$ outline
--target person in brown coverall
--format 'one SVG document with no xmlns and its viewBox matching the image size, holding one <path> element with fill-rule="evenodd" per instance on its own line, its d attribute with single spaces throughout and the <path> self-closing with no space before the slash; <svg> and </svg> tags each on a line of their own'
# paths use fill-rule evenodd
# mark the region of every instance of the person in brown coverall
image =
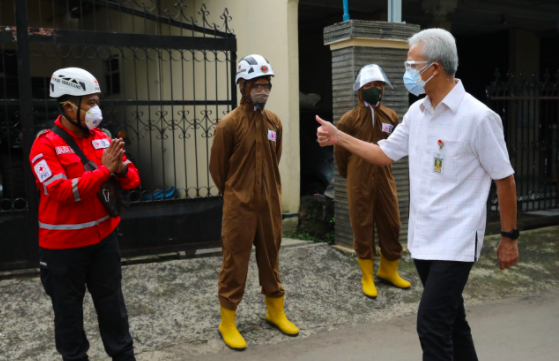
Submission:
<svg viewBox="0 0 559 361">
<path fill-rule="evenodd" d="M 378 278 L 400 288 L 409 288 L 411 284 L 398 275 L 397 266 L 402 254 L 402 247 L 399 242 L 400 218 L 396 188 L 391 165 L 383 166 L 375 166 L 352 154 L 345 149 L 335 146 L 335 157 L 339 173 L 343 177 L 347 179 L 347 184 L 350 216 L 354 237 L 354 246 L 363 275 L 362 282 L 364 295 L 370 298 L 377 298 L 377 291 L 373 278 L 373 262 L 375 258 L 374 228 L 376 224 L 381 252 L 379 269 L 377 273 Z M 358 106 L 342 116 L 337 125 L 338 129 L 358 139 L 376 144 L 379 140 L 388 138 L 399 122 L 397 113 L 381 104 L 385 84 L 391 85 L 381 67 L 374 63 L 361 68 L 353 89 L 358 92 Z"/>
<path fill-rule="evenodd" d="M 297 336 L 300 330 L 285 317 L 283 306 L 285 292 L 280 281 L 279 256 L 282 234 L 281 186 L 279 167 L 282 149 L 282 125 L 277 115 L 264 108 L 272 86 L 270 80 L 274 73 L 270 64 L 264 57 L 254 54 L 245 57 L 238 63 L 236 80 L 242 93 L 241 104 L 221 120 L 216 127 L 210 158 L 210 173 L 224 200 L 222 227 L 223 262 L 219 279 L 218 292 L 221 309 L 221 320 L 219 331 L 226 345 L 234 350 L 244 350 L 247 344 L 235 326 L 236 308 L 243 298 L 252 246 L 255 246 L 260 282 L 268 311 L 266 321 L 288 336 Z"/>
</svg>

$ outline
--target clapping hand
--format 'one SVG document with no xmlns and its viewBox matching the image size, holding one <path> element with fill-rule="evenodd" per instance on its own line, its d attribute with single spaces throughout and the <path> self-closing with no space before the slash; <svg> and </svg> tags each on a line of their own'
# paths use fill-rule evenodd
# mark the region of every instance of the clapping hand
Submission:
<svg viewBox="0 0 559 361">
<path fill-rule="evenodd" d="M 124 170 L 123 157 L 125 153 L 124 146 L 124 141 L 120 138 L 112 140 L 108 148 L 103 152 L 102 161 L 102 165 L 106 166 L 112 174 L 121 174 Z"/>
</svg>

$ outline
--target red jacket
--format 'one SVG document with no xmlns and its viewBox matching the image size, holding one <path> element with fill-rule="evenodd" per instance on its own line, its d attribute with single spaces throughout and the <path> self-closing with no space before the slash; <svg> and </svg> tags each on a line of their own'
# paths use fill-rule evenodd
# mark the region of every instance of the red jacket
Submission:
<svg viewBox="0 0 559 361">
<path fill-rule="evenodd" d="M 99 129 L 92 130 L 90 136 L 86 138 L 78 137 L 62 125 L 60 116 L 55 123 L 69 133 L 88 159 L 96 163 L 100 167 L 93 172 L 86 172 L 80 159 L 62 138 L 49 130 L 42 134 L 35 140 L 29 157 L 32 169 L 41 195 L 39 209 L 39 246 L 48 249 L 65 249 L 82 247 L 98 243 L 109 235 L 119 224 L 121 218 L 111 218 L 97 197 L 101 184 L 110 178 L 110 170 L 101 164 L 103 150 L 109 146 L 111 140 Z M 126 177 L 117 178 L 123 189 L 134 189 L 140 185 L 139 173 L 135 166 L 124 157 L 124 162 L 128 169 Z"/>
</svg>

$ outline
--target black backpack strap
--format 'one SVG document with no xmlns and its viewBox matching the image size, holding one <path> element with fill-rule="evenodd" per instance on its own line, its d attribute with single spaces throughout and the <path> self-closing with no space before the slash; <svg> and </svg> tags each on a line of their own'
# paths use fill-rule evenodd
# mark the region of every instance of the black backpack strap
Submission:
<svg viewBox="0 0 559 361">
<path fill-rule="evenodd" d="M 89 160 L 75 142 L 74 140 L 65 130 L 58 126 L 55 126 L 50 130 L 59 136 L 72 148 L 74 152 L 80 159 L 84 166 L 90 162 Z"/>
</svg>

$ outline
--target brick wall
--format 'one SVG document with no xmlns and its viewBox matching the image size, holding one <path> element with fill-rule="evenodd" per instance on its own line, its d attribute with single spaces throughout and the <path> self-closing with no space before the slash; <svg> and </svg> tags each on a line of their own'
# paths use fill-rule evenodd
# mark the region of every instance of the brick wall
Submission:
<svg viewBox="0 0 559 361">
<path fill-rule="evenodd" d="M 408 108 L 408 93 L 403 84 L 404 65 L 407 55 L 407 49 L 387 47 L 382 47 L 383 41 L 367 46 L 353 46 L 332 50 L 333 106 L 334 121 L 336 125 L 342 115 L 357 106 L 357 93 L 353 91 L 353 85 L 358 72 L 363 66 L 373 63 L 380 65 L 384 70 L 394 88 L 386 87 L 383 99 L 383 104 L 397 112 L 401 122 Z M 363 39 L 391 41 L 404 41 L 419 30 L 419 25 L 368 21 L 352 20 L 351 21 L 335 24 L 324 29 L 324 39 L 325 45 L 329 45 L 352 39 Z M 336 243 L 351 247 L 353 242 L 353 235 L 350 223 L 346 181 L 335 170 L 335 191 Z M 396 181 L 402 223 L 400 240 L 405 243 L 407 239 L 407 232 L 409 209 L 409 179 L 407 157 L 393 164 L 393 170 Z"/>
</svg>

